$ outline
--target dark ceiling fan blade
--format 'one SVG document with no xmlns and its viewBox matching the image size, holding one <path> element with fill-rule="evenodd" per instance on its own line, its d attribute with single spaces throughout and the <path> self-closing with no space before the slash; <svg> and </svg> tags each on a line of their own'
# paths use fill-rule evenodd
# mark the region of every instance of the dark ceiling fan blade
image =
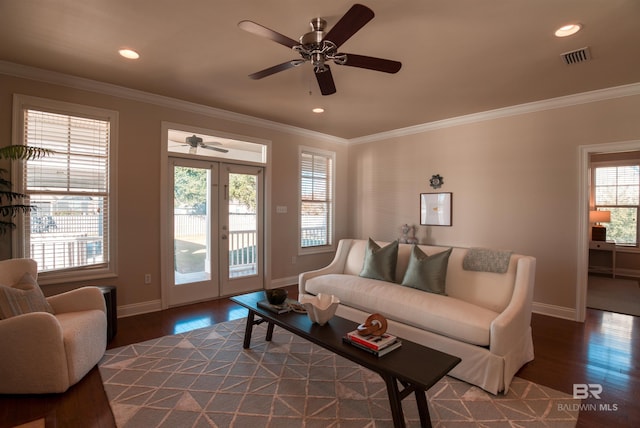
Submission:
<svg viewBox="0 0 640 428">
<path fill-rule="evenodd" d="M 323 40 L 329 40 L 339 47 L 371 20 L 375 16 L 373 11 L 364 5 L 358 4 L 354 4 L 347 12 L 332 28 L 325 36 Z"/>
<path fill-rule="evenodd" d="M 295 59 L 297 60 L 292 60 L 260 71 L 249 75 L 251 79 L 257 80 L 271 75 L 297 66 L 305 62 L 304 60 L 299 60 Z"/>
<path fill-rule="evenodd" d="M 336 92 L 336 88 L 334 82 L 331 71 L 328 65 L 325 64 L 325 71 L 315 73 L 317 81 L 319 85 L 322 95 L 330 95 Z"/>
<path fill-rule="evenodd" d="M 207 149 L 216 151 L 224 153 L 226 153 L 230 150 L 227 149 L 205 145 L 201 145 L 200 147 Z"/>
<path fill-rule="evenodd" d="M 299 42 L 294 40 L 275 31 L 249 20 L 243 20 L 238 23 L 238 27 L 246 31 L 254 34 L 271 40 L 290 48 L 299 45 Z"/>
<path fill-rule="evenodd" d="M 400 62 L 391 60 L 373 57 L 354 54 L 345 54 L 347 58 L 346 62 L 342 65 L 368 69 L 388 73 L 396 73 L 401 69 L 402 65 Z"/>
</svg>

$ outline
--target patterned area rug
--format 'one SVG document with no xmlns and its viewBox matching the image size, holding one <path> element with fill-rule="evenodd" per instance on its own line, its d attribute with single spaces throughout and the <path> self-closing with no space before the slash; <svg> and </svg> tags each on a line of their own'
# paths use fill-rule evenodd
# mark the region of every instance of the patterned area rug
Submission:
<svg viewBox="0 0 640 428">
<path fill-rule="evenodd" d="M 272 343 L 264 342 L 265 324 L 255 327 L 251 349 L 242 350 L 245 318 L 185 333 L 164 337 L 107 351 L 99 366 L 105 389 L 118 427 L 392 427 L 392 423 L 385 385 L 379 375 L 276 327 Z M 506 395 L 493 396 L 476 387 L 446 376 L 428 391 L 429 409 L 433 425 L 437 427 L 452 426 L 497 427 L 571 427 L 576 426 L 578 402 L 569 395 L 517 378 Z M 415 401 L 411 395 L 402 402 L 408 427 L 420 426 Z"/>
</svg>

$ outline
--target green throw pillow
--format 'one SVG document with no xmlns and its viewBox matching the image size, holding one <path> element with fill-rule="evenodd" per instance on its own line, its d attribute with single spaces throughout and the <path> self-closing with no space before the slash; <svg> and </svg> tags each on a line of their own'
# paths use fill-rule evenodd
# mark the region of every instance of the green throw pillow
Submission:
<svg viewBox="0 0 640 428">
<path fill-rule="evenodd" d="M 25 273 L 19 282 L 11 286 L 0 285 L 0 319 L 4 319 L 23 314 L 33 312 L 46 312 L 53 313 L 53 310 L 36 281 L 29 273 Z"/>
<path fill-rule="evenodd" d="M 418 289 L 432 293 L 446 295 L 445 290 L 448 260 L 452 250 L 451 248 L 445 251 L 428 256 L 417 246 L 414 246 L 411 253 L 407 269 L 402 282 L 402 285 Z"/>
<path fill-rule="evenodd" d="M 381 280 L 391 282 L 395 282 L 395 275 L 398 251 L 398 241 L 395 241 L 382 248 L 370 238 L 369 238 L 365 254 L 364 265 L 360 275 L 362 277 Z"/>
</svg>

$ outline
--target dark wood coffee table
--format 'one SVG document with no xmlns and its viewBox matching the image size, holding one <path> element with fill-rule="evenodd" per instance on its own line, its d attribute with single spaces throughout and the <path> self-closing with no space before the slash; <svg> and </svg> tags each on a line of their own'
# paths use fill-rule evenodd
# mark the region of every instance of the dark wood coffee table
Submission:
<svg viewBox="0 0 640 428">
<path fill-rule="evenodd" d="M 250 347 L 253 326 L 268 321 L 266 340 L 271 341 L 275 325 L 354 362 L 379 374 L 386 384 L 393 420 L 395 427 L 406 427 L 402 407 L 402 400 L 414 392 L 422 427 L 430 427 L 431 423 L 425 391 L 435 384 L 460 362 L 460 358 L 402 339 L 403 346 L 382 357 L 377 357 L 343 342 L 342 339 L 346 333 L 355 329 L 358 324 L 335 315 L 324 327 L 311 322 L 306 314 L 291 312 L 283 314 L 277 314 L 258 307 L 257 302 L 266 298 L 263 291 L 259 291 L 238 296 L 231 297 L 232 301 L 248 309 L 248 313 L 243 346 L 245 349 Z M 399 390 L 399 383 L 404 388 Z"/>
</svg>

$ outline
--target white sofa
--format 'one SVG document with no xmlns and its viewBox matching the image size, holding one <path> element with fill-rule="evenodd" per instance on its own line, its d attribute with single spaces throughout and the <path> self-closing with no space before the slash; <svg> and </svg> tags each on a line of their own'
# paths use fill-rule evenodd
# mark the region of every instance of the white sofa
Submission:
<svg viewBox="0 0 640 428">
<path fill-rule="evenodd" d="M 432 293 L 400 285 L 406 271 L 413 245 L 399 244 L 395 276 L 396 283 L 361 277 L 368 240 L 344 239 L 339 242 L 335 257 L 331 264 L 321 269 L 299 274 L 299 292 L 306 294 L 328 293 L 337 296 L 341 302 L 336 315 L 361 323 L 372 313 L 380 313 L 389 320 L 389 333 L 462 358 L 462 362 L 451 371 L 450 375 L 480 387 L 494 394 L 508 390 L 512 378 L 521 367 L 534 358 L 532 336 L 530 324 L 536 261 L 534 257 L 508 253 L 504 273 L 463 269 L 463 262 L 470 249 L 452 248 L 446 269 L 446 295 Z M 420 249 L 428 256 L 450 249 L 446 247 L 419 245 Z M 381 247 L 388 243 L 378 242 Z"/>
</svg>

